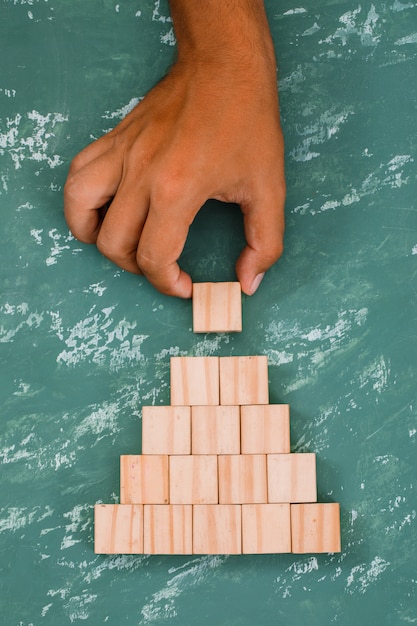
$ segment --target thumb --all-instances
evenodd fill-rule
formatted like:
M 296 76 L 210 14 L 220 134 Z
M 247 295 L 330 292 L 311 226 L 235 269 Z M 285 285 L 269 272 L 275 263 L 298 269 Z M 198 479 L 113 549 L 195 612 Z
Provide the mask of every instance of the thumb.
M 283 251 L 283 241 L 285 224 L 284 211 L 284 195 L 281 191 L 279 194 L 272 194 L 270 198 L 262 198 L 255 203 L 246 204 L 241 206 L 244 217 L 244 231 L 247 244 L 240 254 L 236 264 L 236 273 L 243 292 L 249 295 L 253 295 L 259 286 L 265 273 L 279 258 Z

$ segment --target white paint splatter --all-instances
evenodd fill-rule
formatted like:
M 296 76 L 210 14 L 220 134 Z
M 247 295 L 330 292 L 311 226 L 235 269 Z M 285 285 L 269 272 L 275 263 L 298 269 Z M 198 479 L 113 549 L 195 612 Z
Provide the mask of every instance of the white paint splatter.
M 112 112 L 107 110 L 102 116 L 103 119 L 121 119 L 125 117 L 143 98 L 134 97 L 129 101 L 130 102 L 119 109 Z
M 8 117 L 4 120 L 0 120 L 0 155 L 8 154 L 13 161 L 15 169 L 20 169 L 24 160 L 30 160 L 38 162 L 44 162 L 52 169 L 64 163 L 59 155 L 51 153 L 50 144 L 54 143 L 55 135 L 54 130 L 69 119 L 61 113 L 48 113 L 44 115 L 35 110 L 23 114 L 18 113 L 13 119 Z
M 4 88 L 0 88 L 0 95 L 3 95 L 7 97 L 8 98 L 15 98 L 17 93 L 15 89 Z
M 84 293 L 92 293 L 100 297 L 104 294 L 107 289 L 107 287 L 103 286 L 103 282 L 99 282 L 101 283 L 95 283 L 91 284 L 88 288 L 83 290 Z
M 84 592 L 82 595 L 74 596 L 69 599 L 65 606 L 69 618 L 72 623 L 79 620 L 88 620 L 89 616 L 89 611 L 90 605 L 96 601 L 98 596 L 87 592 Z
M 46 265 L 49 266 L 57 264 L 58 260 L 62 255 L 65 250 L 71 250 L 69 243 L 73 240 L 73 236 L 71 234 L 63 236 L 59 232 L 56 228 L 52 228 L 48 233 L 49 238 L 53 241 L 49 256 L 45 260 Z
M 89 514 L 91 507 L 90 505 L 82 504 L 80 505 L 76 505 L 69 511 L 63 514 L 63 517 L 69 521 L 69 523 L 65 525 L 65 535 L 61 542 L 61 550 L 67 549 L 80 542 L 81 538 L 79 537 L 80 533 L 89 528 L 90 523 Z M 79 536 L 74 537 L 74 534 Z
M 285 350 L 281 351 L 273 349 L 269 349 L 264 352 L 268 358 L 268 362 L 270 366 L 279 366 L 288 363 L 293 362 L 294 358 L 294 354 L 286 351 Z
M 362 388 L 371 384 L 373 390 L 380 394 L 387 386 L 390 373 L 390 362 L 387 363 L 383 355 L 381 355 L 364 369 L 359 376 L 359 387 Z
M 411 34 L 402 38 L 401 38 L 395 42 L 395 45 L 401 46 L 410 44 L 414 44 L 417 43 L 417 32 L 412 34 Z
M 53 515 L 54 511 L 50 506 L 42 507 L 36 506 L 32 509 L 25 507 L 5 507 L 0 510 L 0 532 L 15 532 L 33 523 L 38 523 Z
M 30 234 L 34 239 L 37 245 L 42 245 L 42 238 L 41 236 L 43 232 L 43 229 L 31 229 Z
M 310 36 L 316 33 L 321 29 L 317 22 L 313 22 L 315 23 L 309 28 L 305 30 L 302 34 L 303 37 L 308 36 Z
M 394 12 L 400 12 L 407 9 L 412 8 L 416 6 L 415 4 L 410 2 L 406 3 L 402 3 L 398 0 L 395 0 L 391 8 Z
M 74 438 L 77 441 L 87 434 L 91 434 L 97 437 L 96 443 L 102 439 L 104 435 L 113 434 L 113 435 L 120 431 L 118 420 L 120 409 L 118 402 L 107 402 L 93 411 L 85 418 L 81 422 L 76 428 L 74 432 Z
M 312 572 L 313 571 L 318 571 L 319 568 L 317 558 L 315 557 L 310 557 L 306 560 L 299 561 L 293 563 L 286 571 L 290 572 L 290 571 L 294 572 L 295 576 L 292 580 L 295 580 L 302 577 L 301 576 Z
M 310 202 L 293 209 L 294 213 L 304 214 L 308 211 L 312 216 L 330 210 L 334 210 L 343 206 L 348 206 L 361 201 L 361 199 L 374 194 L 383 187 L 389 187 L 394 189 L 398 189 L 410 183 L 414 178 L 414 168 L 413 164 L 414 158 L 410 155 L 395 155 L 386 163 L 380 164 L 377 169 L 371 172 L 367 175 L 359 186 L 353 187 L 340 198 L 336 198 L 326 199 L 318 208 Z
M 362 45 L 368 47 L 375 47 L 380 41 L 381 35 L 376 32 L 378 25 L 379 15 L 376 11 L 375 6 L 372 4 L 364 20 L 361 20 L 362 8 L 359 4 L 357 8 L 347 12 L 340 16 L 339 21 L 341 25 L 336 30 L 333 34 L 320 41 L 320 44 L 333 44 L 339 42 L 345 47 L 352 37 L 358 37 Z
M 153 13 L 152 16 L 152 20 L 154 21 L 158 21 L 164 23 L 168 22 L 172 22 L 172 19 L 169 14 L 165 15 L 160 13 L 160 0 L 155 0 Z
M 363 595 L 367 590 L 369 586 L 376 582 L 381 575 L 390 565 L 390 563 L 384 559 L 376 555 L 369 565 L 365 563 L 353 567 L 347 579 L 347 583 L 346 590 L 352 594 L 358 592 Z
M 315 121 L 304 127 L 297 130 L 297 134 L 303 137 L 302 141 L 292 150 L 290 154 L 293 159 L 300 162 L 308 161 L 321 155 L 312 149 L 313 146 L 317 146 L 325 143 L 337 134 L 353 112 L 353 107 L 346 107 L 341 110 L 330 109 L 320 114 L 319 118 Z
M 149 602 L 146 603 L 141 610 L 142 618 L 138 625 L 142 626 L 153 623 L 157 620 L 164 620 L 171 619 L 177 616 L 176 599 L 185 591 L 193 587 L 203 584 L 224 562 L 229 557 L 223 556 L 204 556 L 188 562 L 181 570 L 175 569 L 169 571 L 175 575 L 169 579 L 163 588 L 153 594 Z
M 53 603 L 52 603 L 45 605 L 42 609 L 41 613 L 41 617 L 45 617 L 49 610 L 53 605 Z
M 300 7 L 298 8 L 290 9 L 283 13 L 284 16 L 295 15 L 306 13 L 307 13 L 307 10 L 304 8 Z
M 175 32 L 174 31 L 173 26 L 169 31 L 165 33 L 161 33 L 160 38 L 161 43 L 171 46 L 175 46 L 176 42 Z
M 117 370 L 127 362 L 139 362 L 143 360 L 141 349 L 142 344 L 149 336 L 133 333 L 137 325 L 136 321 L 131 322 L 125 319 L 115 320 L 112 316 L 112 312 L 115 307 L 110 307 L 99 310 L 94 305 L 86 318 L 80 320 L 71 328 L 65 330 L 66 337 L 64 341 L 67 347 L 58 354 L 57 362 L 72 366 L 83 361 L 87 361 L 98 364 L 109 363 L 111 369 Z
M 5 305 L 0 305 L 0 313 L 1 313 L 7 316 L 19 316 L 24 319 L 17 324 L 10 327 L 5 323 L 0 326 L 0 343 L 7 343 L 12 342 L 18 333 L 22 330 L 39 328 L 44 318 L 44 314 L 37 311 L 29 312 L 29 306 L 26 302 L 15 305 L 8 303 L 3 304 Z
M 383 465 L 387 465 L 390 461 L 396 461 L 398 460 L 397 457 L 396 457 L 392 455 L 378 455 L 380 456 L 376 456 L 373 460 L 373 462 L 380 463 Z

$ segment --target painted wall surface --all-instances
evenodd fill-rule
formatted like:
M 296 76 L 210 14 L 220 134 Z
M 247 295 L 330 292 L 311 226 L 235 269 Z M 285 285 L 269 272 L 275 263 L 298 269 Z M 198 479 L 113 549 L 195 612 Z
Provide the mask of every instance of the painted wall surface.
M 417 475 L 417 330 L 417 4 L 414 0 L 374 2 L 267 0 L 266 5 L 277 52 L 288 183 L 286 249 L 281 261 L 269 272 L 256 295 L 243 301 L 244 329 L 240 335 L 193 335 L 190 303 L 161 296 L 142 279 L 119 270 L 95 250 L 71 238 L 63 216 L 62 190 L 71 158 L 85 145 L 111 128 L 166 71 L 175 56 L 175 41 L 166 2 L 155 0 L 0 0 L 0 465 L 0 622 L 6 626 L 41 626 L 75 624 L 213 626 L 357 624 L 399 625 L 417 623 L 416 479 Z M 93 552 L 93 504 L 118 501 L 119 455 L 140 453 L 141 405 L 169 403 L 169 356 L 265 354 L 269 357 L 270 402 L 291 404 L 292 451 L 316 452 L 319 499 L 341 502 L 343 550 L 339 555 L 212 557 L 95 556 Z M 239 209 L 210 201 L 192 226 L 182 262 L 196 280 L 234 280 L 234 261 L 244 241 Z

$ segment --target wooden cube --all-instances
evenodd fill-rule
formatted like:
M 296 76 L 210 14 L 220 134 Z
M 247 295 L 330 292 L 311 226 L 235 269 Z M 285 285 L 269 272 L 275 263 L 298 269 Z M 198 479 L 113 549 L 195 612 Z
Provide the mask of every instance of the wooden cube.
M 239 282 L 232 282 L 210 283 L 193 283 L 192 305 L 193 315 L 193 331 L 196 333 L 207 332 L 241 332 L 242 326 L 241 287 Z
M 268 404 L 266 405 L 247 405 L 241 407 L 241 448 L 242 454 L 255 454 L 290 453 L 290 429 L 289 406 L 285 404 L 278 404 L 276 405 Z
M 297 554 L 316 553 L 335 553 L 341 551 L 340 523 L 340 505 L 337 503 L 316 503 L 312 504 L 291 504 L 292 551 Z
M 212 504 L 218 502 L 218 481 L 217 456 L 213 455 L 189 455 L 187 456 L 170 456 L 169 474 L 170 480 L 170 504 Z
M 241 505 L 195 505 L 193 508 L 193 554 L 241 554 Z
M 242 552 L 246 554 L 291 553 L 291 537 L 290 504 L 249 504 L 247 505 L 242 505 Z
M 120 459 L 120 500 L 122 504 L 167 504 L 169 500 L 168 455 L 122 455 Z
M 219 473 L 219 503 L 224 504 L 265 503 L 268 501 L 267 494 L 267 478 L 266 455 L 222 455 L 218 457 Z
M 277 454 L 267 455 L 268 491 L 268 501 L 278 503 L 294 503 L 315 502 L 317 498 L 316 469 L 316 457 L 314 453 L 293 453 L 289 454 Z
M 186 406 L 144 406 L 142 409 L 142 454 L 148 454 L 171 455 L 178 454 L 190 454 L 191 450 L 191 414 L 190 407 Z
M 144 505 L 144 554 L 192 554 L 192 505 Z
M 190 405 L 219 405 L 219 357 L 172 357 L 170 374 L 171 382 L 171 405 L 181 406 Z
M 236 357 L 220 357 L 220 404 L 227 405 L 268 404 L 269 400 L 268 381 L 268 364 L 266 356 L 240 356 Z
M 240 408 L 237 406 L 193 406 L 191 410 L 192 454 L 240 454 Z
M 94 550 L 96 554 L 143 554 L 143 506 L 139 505 L 97 504 L 94 509 Z

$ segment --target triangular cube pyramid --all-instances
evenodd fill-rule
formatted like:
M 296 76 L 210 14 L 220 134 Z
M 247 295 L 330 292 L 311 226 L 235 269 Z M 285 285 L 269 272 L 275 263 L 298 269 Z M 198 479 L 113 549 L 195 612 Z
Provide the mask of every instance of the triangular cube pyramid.
M 120 504 L 98 504 L 95 508 L 95 552 L 102 554 L 235 554 L 296 553 L 332 553 L 341 551 L 339 503 L 317 503 L 315 453 L 290 453 L 290 425 L 288 405 L 269 405 L 267 356 L 238 356 L 234 357 L 171 357 L 171 404 L 167 406 L 144 406 L 142 417 L 142 455 L 122 455 L 120 466 Z

